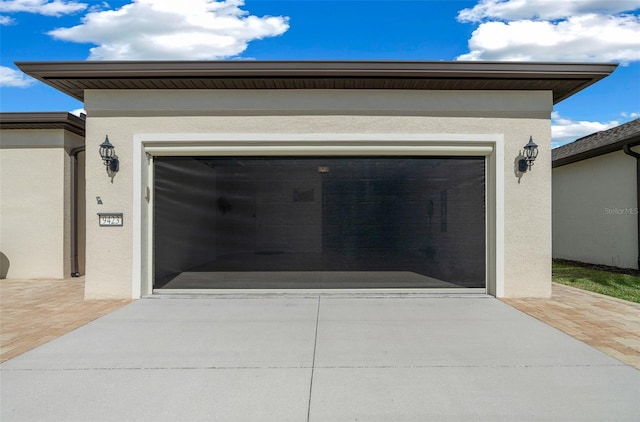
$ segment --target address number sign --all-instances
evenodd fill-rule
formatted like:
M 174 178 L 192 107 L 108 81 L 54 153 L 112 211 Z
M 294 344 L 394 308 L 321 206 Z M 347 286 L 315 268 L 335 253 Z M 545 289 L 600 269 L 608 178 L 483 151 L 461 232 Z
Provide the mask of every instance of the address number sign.
M 123 226 L 123 213 L 98 213 L 99 219 L 99 226 Z

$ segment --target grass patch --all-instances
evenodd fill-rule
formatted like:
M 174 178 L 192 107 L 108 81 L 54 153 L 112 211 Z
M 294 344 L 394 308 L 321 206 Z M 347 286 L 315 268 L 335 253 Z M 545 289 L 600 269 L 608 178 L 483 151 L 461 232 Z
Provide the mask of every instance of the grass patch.
M 633 270 L 624 270 L 586 264 L 570 261 L 553 260 L 553 281 L 562 284 L 598 293 L 633 302 L 640 303 L 640 272 Z

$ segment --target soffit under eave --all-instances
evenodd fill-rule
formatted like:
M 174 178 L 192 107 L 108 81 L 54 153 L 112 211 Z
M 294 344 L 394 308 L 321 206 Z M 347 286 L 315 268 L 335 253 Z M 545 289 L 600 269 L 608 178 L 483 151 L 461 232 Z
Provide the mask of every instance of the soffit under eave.
M 309 79 L 303 78 L 289 79 L 267 78 L 256 79 L 220 78 L 213 79 L 193 78 L 137 79 L 45 79 L 43 82 L 79 100 L 84 102 L 84 91 L 88 89 L 105 90 L 122 90 L 145 89 L 170 90 L 177 89 L 235 89 L 239 90 L 254 89 L 258 90 L 269 89 L 329 89 L 430 90 L 483 90 L 494 91 L 498 90 L 509 91 L 517 90 L 528 91 L 552 91 L 554 104 L 574 94 L 592 83 L 590 79 L 566 80 L 536 80 L 532 79 L 512 81 L 508 80 L 428 79 L 339 79 Z
M 17 64 L 24 72 L 57 89 L 83 102 L 85 89 L 116 89 L 120 90 L 137 89 L 386 89 L 409 90 L 523 90 L 552 91 L 554 104 L 576 93 L 610 74 L 616 68 L 615 64 L 581 63 L 454 62 L 22 62 Z
M 7 130 L 35 130 L 60 129 L 85 137 L 85 121 L 81 118 L 70 114 L 66 112 L 24 112 L 22 113 L 0 113 L 0 129 Z

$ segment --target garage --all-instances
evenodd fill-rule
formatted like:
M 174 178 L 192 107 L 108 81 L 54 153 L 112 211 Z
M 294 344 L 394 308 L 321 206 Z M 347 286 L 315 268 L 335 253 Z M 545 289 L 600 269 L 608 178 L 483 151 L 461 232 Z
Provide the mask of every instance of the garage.
M 153 287 L 156 292 L 190 289 L 486 289 L 486 191 L 485 190 L 485 156 L 198 156 L 156 156 L 153 161 Z
M 16 65 L 27 74 L 82 102 L 86 111 L 85 144 L 86 275 L 85 298 L 94 299 L 210 294 L 231 297 L 235 295 L 327 294 L 400 295 L 479 293 L 505 298 L 545 298 L 551 296 L 551 114 L 555 105 L 608 76 L 617 66 L 609 63 L 578 63 L 379 61 L 87 61 L 79 62 L 23 62 Z M 523 168 L 523 151 L 531 139 L 537 146 L 536 159 Z M 108 157 L 98 154 L 107 137 L 112 148 Z M 23 147 L 24 163 L 34 159 L 32 149 Z

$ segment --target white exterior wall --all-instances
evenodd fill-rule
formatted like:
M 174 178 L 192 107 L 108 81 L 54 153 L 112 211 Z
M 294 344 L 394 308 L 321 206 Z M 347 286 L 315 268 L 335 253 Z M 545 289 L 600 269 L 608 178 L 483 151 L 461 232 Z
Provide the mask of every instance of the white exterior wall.
M 637 208 L 637 187 L 636 160 L 622 151 L 619 151 L 562 166 L 553 169 L 553 257 L 626 268 L 638 269 Z
M 150 135 L 177 134 L 205 136 L 209 134 L 311 134 L 343 134 L 347 135 L 406 134 L 423 135 L 438 134 L 496 135 L 504 138 L 504 169 L 497 182 L 504 193 L 504 220 L 497 222 L 500 237 L 504 235 L 504 254 L 488 263 L 499 268 L 505 284 L 493 294 L 506 297 L 549 297 L 551 290 L 551 185 L 550 132 L 551 92 L 445 91 L 292 90 L 286 91 L 237 91 L 175 90 L 112 91 L 90 90 L 85 92 L 85 107 L 88 113 L 86 128 L 87 162 L 87 255 L 86 298 L 137 297 L 135 283 L 139 283 L 140 271 L 133 257 L 142 253 L 142 271 L 145 271 L 145 251 L 140 252 L 140 221 L 135 220 L 141 212 L 133 207 L 145 193 L 143 181 L 134 179 L 134 162 L 147 162 L 134 148 L 134 139 Z M 515 174 L 516 158 L 531 134 L 539 147 L 539 156 L 532 171 L 519 178 Z M 120 159 L 120 171 L 111 182 L 96 152 L 106 134 Z M 124 212 L 124 227 L 98 227 L 97 212 Z M 103 198 L 103 206 L 96 203 L 95 196 Z M 488 190 L 496 191 L 496 186 L 487 186 Z
M 47 129 L 43 130 L 2 130 L 0 136 L 0 251 L 3 255 L 1 276 L 14 279 L 63 278 L 70 276 L 70 227 L 71 223 L 70 186 L 70 158 L 68 154 L 69 149 L 83 144 L 83 138 L 60 129 Z

